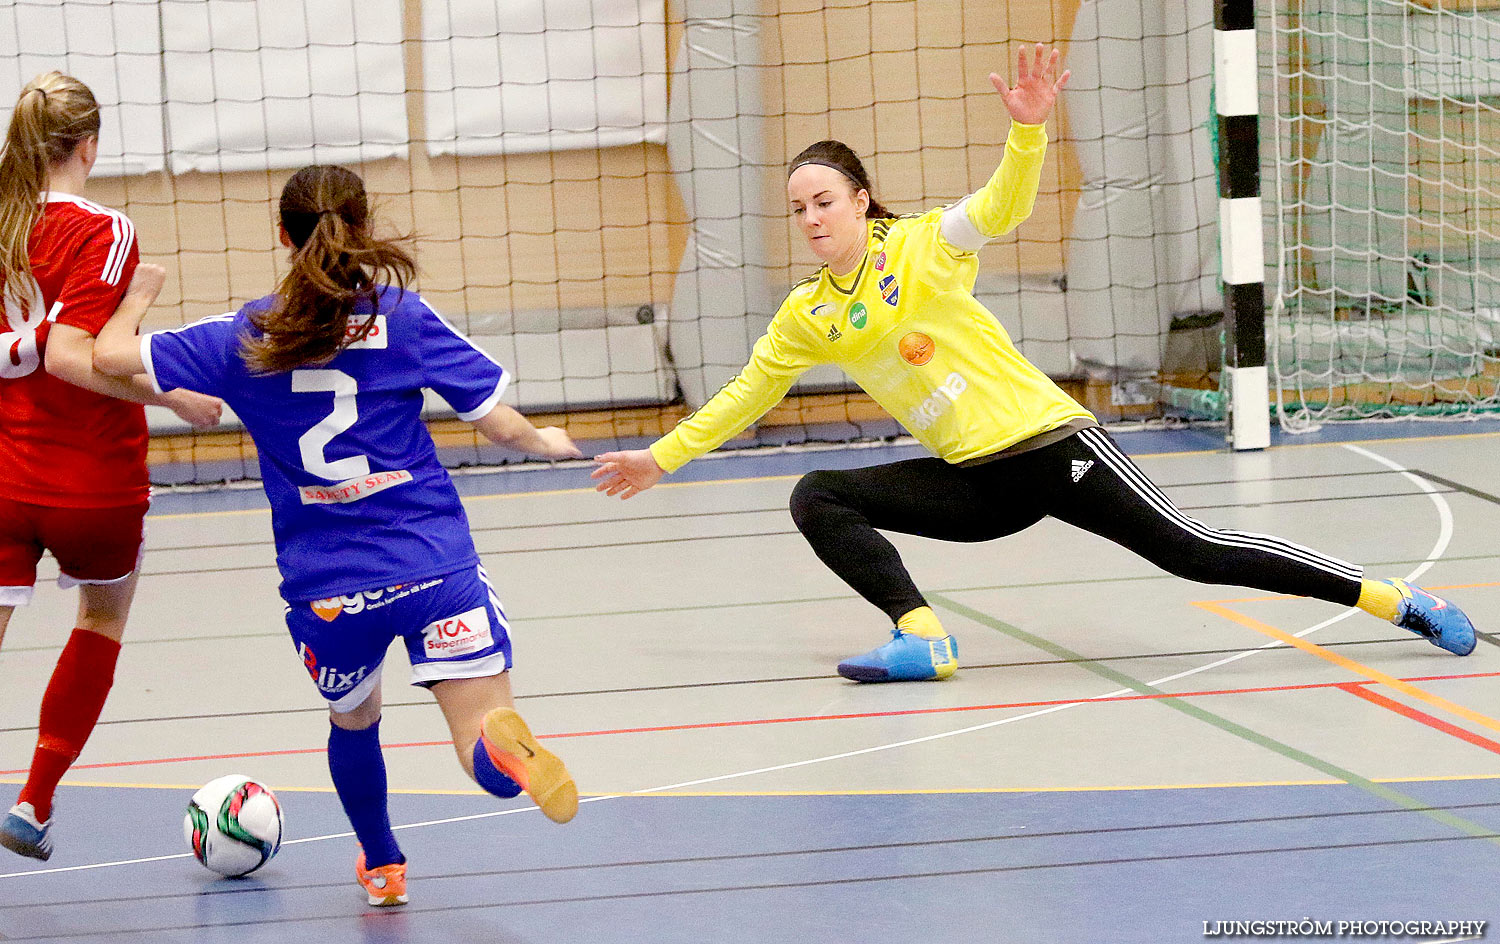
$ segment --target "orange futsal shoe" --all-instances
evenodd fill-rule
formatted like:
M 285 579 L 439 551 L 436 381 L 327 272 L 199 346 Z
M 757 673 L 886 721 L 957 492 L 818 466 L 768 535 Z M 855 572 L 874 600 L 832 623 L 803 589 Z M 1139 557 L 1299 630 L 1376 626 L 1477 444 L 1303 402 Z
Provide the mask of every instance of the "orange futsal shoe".
M 362 850 L 357 861 L 356 876 L 361 886 L 367 894 L 369 904 L 378 907 L 405 905 L 408 901 L 406 882 L 407 863 L 385 865 L 371 869 L 366 868 L 365 857 Z
M 561 759 L 539 744 L 520 715 L 511 708 L 502 707 L 491 710 L 483 719 L 481 739 L 494 765 L 523 788 L 547 817 L 558 823 L 565 823 L 573 818 L 578 808 L 578 795 L 576 786 Z

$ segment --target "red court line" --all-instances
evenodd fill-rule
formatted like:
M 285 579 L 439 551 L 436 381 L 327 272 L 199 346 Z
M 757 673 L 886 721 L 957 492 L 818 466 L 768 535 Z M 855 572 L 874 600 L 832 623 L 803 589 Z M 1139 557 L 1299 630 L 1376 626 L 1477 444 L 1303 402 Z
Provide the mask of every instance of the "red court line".
M 591 737 L 823 721 L 864 719 L 1056 706 L 1061 705 L 1122 702 L 1313 690 L 1335 688 L 1347 690 L 1377 684 L 1371 680 L 1354 682 L 1331 682 L 1171 693 L 1136 694 L 1086 699 L 1067 699 L 826 715 L 785 717 L 557 733 L 538 736 L 547 739 Z M 319 747 L 270 751 L 215 754 L 74 765 L 71 770 L 103 769 L 216 760 L 274 757 L 324 753 L 326 749 Z M 1407 682 L 1440 681 L 1500 677 L 1500 672 L 1488 672 L 1415 677 L 1402 680 Z M 383 744 L 387 749 L 439 746 L 451 746 L 451 740 Z M 0 770 L 0 776 L 11 776 L 29 773 L 27 769 Z
M 1372 681 L 1341 683 L 1337 687 L 1381 707 L 1500 755 L 1500 743 L 1455 725 L 1369 689 Z

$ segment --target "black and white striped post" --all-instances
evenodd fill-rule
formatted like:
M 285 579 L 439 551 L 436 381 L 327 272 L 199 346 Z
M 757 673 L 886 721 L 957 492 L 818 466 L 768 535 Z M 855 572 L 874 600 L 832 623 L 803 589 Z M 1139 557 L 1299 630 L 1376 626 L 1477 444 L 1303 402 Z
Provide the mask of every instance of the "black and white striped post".
M 1270 443 L 1265 332 L 1264 256 L 1259 165 L 1258 78 L 1253 0 L 1215 0 L 1215 97 L 1218 127 L 1218 160 L 1221 266 L 1225 311 L 1227 389 L 1229 396 L 1229 438 L 1234 450 L 1262 449 Z

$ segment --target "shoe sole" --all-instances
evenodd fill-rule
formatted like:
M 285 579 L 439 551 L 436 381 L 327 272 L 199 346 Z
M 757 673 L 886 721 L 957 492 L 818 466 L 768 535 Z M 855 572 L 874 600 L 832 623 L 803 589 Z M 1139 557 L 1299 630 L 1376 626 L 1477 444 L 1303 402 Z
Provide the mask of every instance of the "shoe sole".
M 408 895 L 403 891 L 399 893 L 381 892 L 366 884 L 364 877 L 366 873 L 364 866 L 366 860 L 362 851 L 355 869 L 357 883 L 366 892 L 368 904 L 374 907 L 390 907 L 407 904 L 409 900 Z M 404 888 L 404 873 L 402 883 Z
M 858 682 L 882 682 L 890 680 L 889 672 L 884 669 L 854 665 L 840 664 L 837 668 L 838 674 L 844 678 Z
M 36 846 L 22 841 L 6 833 L 0 832 L 0 846 L 22 856 L 42 861 L 50 860 L 51 853 L 50 849 L 43 850 Z
M 957 670 L 957 665 L 951 663 L 935 670 L 935 675 L 922 677 L 894 676 L 887 670 L 879 668 L 840 664 L 837 669 L 838 674 L 844 678 L 861 683 L 870 683 L 916 681 L 940 681 L 952 677 Z
M 575 816 L 578 808 L 578 794 L 576 785 L 560 758 L 539 744 L 522 718 L 511 708 L 497 708 L 487 714 L 483 723 L 484 738 L 489 746 L 516 759 L 525 771 L 524 788 L 544 815 L 555 822 L 566 823 Z
M 367 892 L 367 900 L 370 905 L 376 907 L 390 907 L 408 904 L 409 899 L 407 895 L 387 896 L 378 897 Z

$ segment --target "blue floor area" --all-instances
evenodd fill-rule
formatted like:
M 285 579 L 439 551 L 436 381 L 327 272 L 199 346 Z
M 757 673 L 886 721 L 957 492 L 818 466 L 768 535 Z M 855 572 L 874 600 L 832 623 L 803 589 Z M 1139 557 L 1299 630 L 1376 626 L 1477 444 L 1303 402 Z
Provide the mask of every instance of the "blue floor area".
M 801 474 L 816 468 L 852 468 L 930 455 L 924 447 L 908 440 L 866 443 L 840 448 L 814 448 L 788 451 L 755 447 L 780 444 L 776 439 L 736 444 L 693 462 L 664 479 L 663 483 L 690 482 Z M 462 470 L 453 477 L 461 495 L 470 496 L 591 488 L 592 462 L 514 464 L 500 470 Z M 1272 427 L 1272 446 L 1500 432 L 1500 418 L 1439 422 L 1407 419 L 1387 422 L 1328 424 L 1315 433 L 1291 435 Z M 161 514 L 257 509 L 267 508 L 263 494 L 253 482 L 177 491 L 159 489 L 151 512 Z M 1226 450 L 1222 428 L 1206 424 L 1177 428 L 1111 432 L 1126 453 L 1134 455 Z M 587 456 L 614 448 L 643 448 L 649 440 L 579 444 Z M 191 469 L 152 470 L 158 483 L 191 481 Z M 515 456 L 497 451 L 481 456 L 497 463 Z M 237 463 L 235 477 L 244 476 L 245 470 Z M 892 425 L 891 436 L 901 432 Z
M 657 944 L 904 941 L 949 944 L 1137 944 L 1203 940 L 1203 922 L 1246 920 L 1491 920 L 1500 909 L 1488 888 L 1500 862 L 1500 803 L 1493 780 L 1402 784 L 1400 789 L 1489 831 L 1476 838 L 1419 812 L 1397 809 L 1353 786 L 1319 786 L 1037 793 L 604 799 L 584 805 L 573 825 L 555 826 L 533 811 L 400 832 L 412 869 L 410 906 L 389 910 L 368 909 L 352 877 L 355 844 L 348 838 L 289 845 L 262 872 L 243 880 L 218 880 L 186 858 L 48 875 L 10 876 L 15 871 L 177 853 L 185 791 L 63 788 L 58 852 L 46 866 L 6 854 L 0 861 L 0 940 L 159 942 L 498 942 L 651 942 Z M 346 828 L 331 794 L 284 794 L 289 839 Z M 495 801 L 480 797 L 395 796 L 393 820 L 410 822 L 495 810 Z

